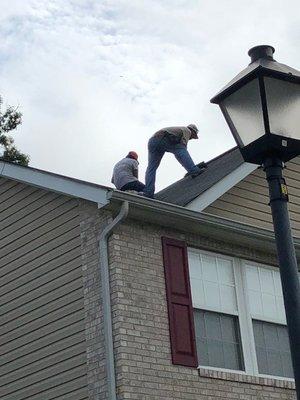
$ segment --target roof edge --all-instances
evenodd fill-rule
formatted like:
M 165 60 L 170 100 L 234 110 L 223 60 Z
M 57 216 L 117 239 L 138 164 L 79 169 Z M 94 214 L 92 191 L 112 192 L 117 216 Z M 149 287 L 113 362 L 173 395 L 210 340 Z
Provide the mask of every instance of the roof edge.
M 244 162 L 235 169 L 228 174 L 217 182 L 212 186 L 195 198 L 188 203 L 184 206 L 195 211 L 201 212 L 234 186 L 259 167 L 256 165 Z
M 108 203 L 107 197 L 107 193 L 113 189 L 95 184 L 57 174 L 42 170 L 30 167 L 26 167 L 7 162 L 0 161 L 0 176 L 20 182 L 29 184 L 45 190 L 51 190 L 63 194 L 88 200 L 99 204 L 103 206 Z

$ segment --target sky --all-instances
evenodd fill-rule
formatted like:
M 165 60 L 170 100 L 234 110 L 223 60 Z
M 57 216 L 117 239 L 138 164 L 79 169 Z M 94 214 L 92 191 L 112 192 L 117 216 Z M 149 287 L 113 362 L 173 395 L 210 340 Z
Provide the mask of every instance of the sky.
M 266 43 L 275 47 L 274 59 L 300 70 L 300 5 L 299 0 L 126 0 L 0 0 L 0 93 L 6 105 L 16 106 L 23 114 L 23 123 L 13 135 L 20 150 L 30 155 L 30 166 L 112 187 L 110 182 L 113 165 L 131 150 L 138 152 L 140 164 L 140 180 L 144 182 L 144 176 L 147 165 L 147 142 L 153 133 L 166 126 L 185 126 L 193 122 L 199 128 L 199 140 L 193 140 L 187 145 L 194 162 L 208 161 L 233 147 L 235 143 L 218 106 L 211 104 L 210 99 L 251 61 L 246 52 L 254 46 Z M 185 173 L 172 154 L 165 154 L 157 174 L 157 191 L 182 178 Z

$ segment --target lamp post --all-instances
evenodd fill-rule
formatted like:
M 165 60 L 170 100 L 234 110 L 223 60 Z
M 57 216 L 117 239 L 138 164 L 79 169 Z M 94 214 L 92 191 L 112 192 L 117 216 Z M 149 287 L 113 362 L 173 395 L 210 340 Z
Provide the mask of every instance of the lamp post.
M 264 45 L 251 48 L 248 53 L 251 58 L 251 63 L 216 95 L 210 101 L 219 105 L 245 161 L 259 165 L 263 165 L 268 183 L 274 229 L 283 293 L 295 382 L 298 400 L 300 400 L 300 288 L 297 263 L 291 230 L 287 204 L 288 200 L 287 188 L 282 173 L 284 163 L 300 154 L 300 72 L 286 65 L 277 62 L 273 59 L 274 47 Z

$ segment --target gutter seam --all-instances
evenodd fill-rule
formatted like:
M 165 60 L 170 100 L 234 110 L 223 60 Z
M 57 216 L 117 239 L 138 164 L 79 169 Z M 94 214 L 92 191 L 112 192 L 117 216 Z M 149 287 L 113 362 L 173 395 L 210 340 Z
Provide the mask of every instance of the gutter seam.
M 101 280 L 103 315 L 104 325 L 105 352 L 107 381 L 108 391 L 108 398 L 111 400 L 117 400 L 116 391 L 116 381 L 114 359 L 113 339 L 112 326 L 111 303 L 110 283 L 109 274 L 108 240 L 113 230 L 127 217 L 129 210 L 129 201 L 124 201 L 121 207 L 118 215 L 114 218 L 112 222 L 107 225 L 99 237 L 99 269 Z

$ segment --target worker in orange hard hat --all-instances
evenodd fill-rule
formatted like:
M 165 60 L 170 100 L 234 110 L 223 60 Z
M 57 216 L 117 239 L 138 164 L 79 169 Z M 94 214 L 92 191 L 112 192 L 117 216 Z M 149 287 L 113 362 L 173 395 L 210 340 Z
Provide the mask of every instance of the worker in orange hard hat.
M 130 151 L 127 156 L 118 162 L 114 167 L 113 172 L 113 176 L 111 181 L 116 187 L 118 189 L 122 191 L 130 190 L 134 190 L 138 192 L 142 192 L 145 186 L 143 183 L 138 180 L 138 154 L 134 151 Z

